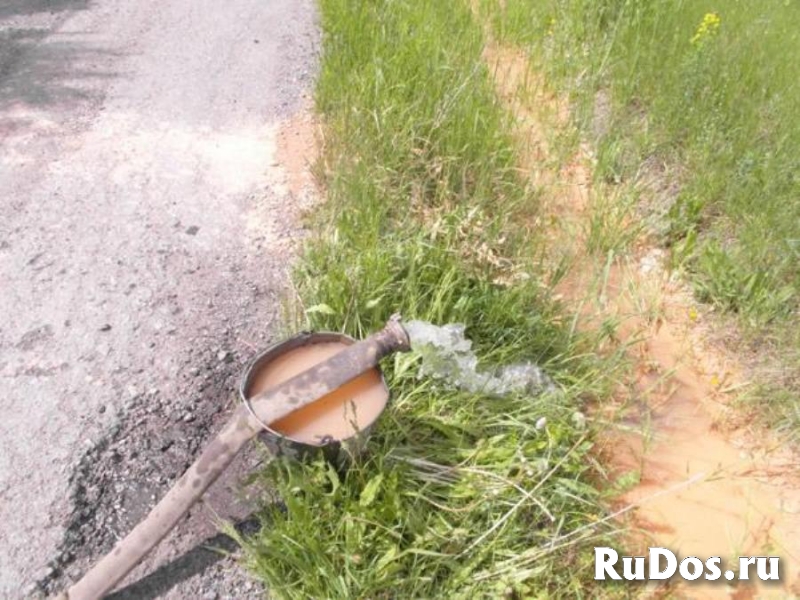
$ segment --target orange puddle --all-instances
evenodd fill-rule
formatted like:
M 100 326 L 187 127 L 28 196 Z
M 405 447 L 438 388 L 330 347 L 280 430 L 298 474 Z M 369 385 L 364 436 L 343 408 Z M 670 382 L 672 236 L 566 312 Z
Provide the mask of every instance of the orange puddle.
M 797 460 L 788 449 L 779 448 L 770 433 L 732 424 L 733 411 L 726 406 L 726 390 L 743 383 L 734 348 L 722 349 L 706 342 L 708 326 L 686 290 L 668 277 L 645 239 L 628 257 L 613 261 L 604 274 L 605 282 L 593 297 L 590 286 L 597 283 L 604 265 L 585 251 L 585 233 L 594 194 L 603 192 L 592 189 L 590 152 L 583 146 L 567 167 L 551 164 L 547 132 L 567 123 L 569 115 L 565 104 L 547 91 L 521 51 L 488 41 L 483 57 L 493 74 L 498 95 L 516 118 L 521 167 L 532 182 L 542 188 L 547 234 L 556 253 L 574 257 L 579 264 L 556 288 L 583 318 L 582 328 L 595 327 L 609 317 L 618 320 L 615 343 L 624 347 L 636 369 L 619 394 L 628 404 L 614 407 L 611 419 L 622 426 L 608 430 L 599 444 L 616 474 L 632 473 L 639 481 L 618 499 L 619 509 L 636 503 L 631 523 L 648 537 L 646 545 L 667 547 L 680 556 L 723 557 L 723 569 L 738 566 L 730 558 L 747 555 L 780 556 L 781 581 L 778 585 L 730 586 L 726 581 L 685 584 L 668 589 L 646 589 L 651 594 L 673 593 L 690 598 L 784 598 L 800 591 L 800 481 L 797 476 Z
M 643 530 L 654 544 L 670 548 L 681 556 L 722 556 L 729 566 L 736 567 L 735 557 L 748 555 L 781 556 L 783 587 L 759 589 L 757 597 L 785 597 L 792 587 L 798 590 L 800 558 L 800 499 L 793 455 L 786 449 L 767 449 L 756 444 L 753 432 L 741 427 L 725 432 L 729 410 L 713 382 L 718 370 L 712 376 L 703 363 L 717 363 L 687 324 L 691 301 L 668 288 L 662 297 L 664 315 L 658 325 L 647 326 L 634 316 L 621 329 L 620 340 L 623 344 L 637 336 L 645 340 L 630 348 L 637 369 L 630 394 L 638 405 L 621 413 L 622 421 L 630 430 L 610 430 L 602 441 L 616 473 L 638 473 L 638 483 L 619 498 L 619 505 L 643 503 L 634 515 L 633 524 Z M 723 582 L 690 585 L 692 598 L 728 598 L 733 591 Z M 610 286 L 609 297 L 624 304 L 618 289 Z M 640 276 L 628 276 L 628 283 L 639 283 Z M 749 597 L 744 589 L 739 585 L 739 597 Z M 681 485 L 689 480 L 697 480 L 692 485 Z

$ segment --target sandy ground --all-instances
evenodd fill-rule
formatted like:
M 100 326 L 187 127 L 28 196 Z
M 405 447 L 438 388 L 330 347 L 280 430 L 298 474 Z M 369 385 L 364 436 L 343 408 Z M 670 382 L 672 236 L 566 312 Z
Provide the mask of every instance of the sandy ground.
M 226 413 L 244 362 L 275 337 L 281 296 L 299 230 L 297 200 L 276 155 L 282 129 L 302 109 L 313 75 L 318 39 L 312 0 L 172 0 L 154 3 L 101 0 L 9 0 L 0 4 L 0 377 L 0 598 L 16 598 L 50 592 L 76 577 L 134 524 L 182 471 Z M 216 532 L 212 515 L 244 517 L 250 505 L 232 499 L 235 478 L 229 476 L 129 581 L 120 598 L 249 598 L 264 594 L 232 561 L 201 547 Z

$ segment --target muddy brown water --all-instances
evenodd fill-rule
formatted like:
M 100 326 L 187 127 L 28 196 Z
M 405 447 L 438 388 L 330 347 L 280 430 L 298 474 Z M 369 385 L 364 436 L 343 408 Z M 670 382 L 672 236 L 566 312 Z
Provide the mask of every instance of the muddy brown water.
M 388 402 L 389 393 L 379 371 L 374 369 L 364 373 L 347 384 L 309 405 L 272 424 L 271 429 L 285 437 L 304 444 L 318 445 L 327 439 L 339 441 L 347 439 L 366 429 L 377 420 Z M 346 347 L 344 342 L 325 342 L 302 346 L 289 351 L 266 364 L 254 375 L 247 394 L 252 396 L 269 389 L 323 361 Z
M 617 499 L 621 509 L 635 507 L 629 524 L 644 534 L 641 547 L 658 545 L 670 548 L 680 556 L 722 556 L 727 568 L 735 568 L 738 555 L 781 556 L 781 581 L 775 585 L 756 584 L 752 567 L 750 584 L 729 585 L 724 580 L 647 591 L 694 598 L 788 598 L 800 595 L 800 484 L 795 453 L 770 433 L 736 416 L 723 389 L 747 385 L 735 348 L 722 348 L 707 341 L 712 324 L 692 316 L 698 309 L 690 294 L 660 269 L 645 271 L 640 266 L 653 245 L 640 239 L 632 255 L 606 271 L 607 284 L 594 299 L 591 283 L 603 269 L 584 248 L 586 227 L 593 196 L 590 151 L 582 146 L 568 165 L 548 172 L 548 131 L 566 123 L 565 102 L 549 92 L 523 51 L 494 42 L 490 36 L 483 55 L 493 74 L 498 95 L 517 118 L 516 142 L 521 150 L 521 164 L 531 180 L 543 187 L 543 214 L 557 224 L 548 235 L 551 247 L 571 254 L 577 265 L 556 289 L 568 304 L 577 308 L 582 329 L 597 327 L 607 318 L 620 319 L 617 344 L 626 347 L 636 371 L 629 380 L 621 383 L 621 395 L 633 399 L 622 411 L 622 427 L 610 429 L 600 442 L 612 472 L 637 474 L 637 482 Z M 646 298 L 649 290 L 657 290 L 659 318 L 651 324 L 635 305 Z M 629 538 L 628 549 L 639 544 Z
M 638 482 L 619 498 L 619 502 L 639 506 L 633 519 L 636 526 L 647 533 L 649 542 L 668 547 L 681 556 L 721 556 L 727 567 L 736 571 L 738 556 L 779 556 L 781 560 L 781 582 L 765 585 L 757 581 L 751 567 L 750 583 L 730 586 L 722 582 L 696 582 L 686 589 L 695 598 L 785 598 L 797 593 L 800 558 L 800 520 L 797 513 L 797 483 L 791 450 L 772 443 L 770 432 L 762 432 L 760 439 L 753 439 L 759 430 L 726 426 L 732 410 L 724 405 L 710 375 L 718 369 L 719 357 L 712 356 L 713 348 L 703 347 L 694 330 L 681 315 L 688 313 L 682 294 L 664 294 L 664 318 L 658 327 L 648 329 L 634 319 L 620 333 L 624 341 L 643 331 L 648 331 L 647 339 L 640 345 L 634 390 L 644 401 L 641 412 L 628 421 L 631 431 L 616 430 L 605 439 L 614 470 L 638 473 Z M 693 479 L 692 485 L 681 485 Z

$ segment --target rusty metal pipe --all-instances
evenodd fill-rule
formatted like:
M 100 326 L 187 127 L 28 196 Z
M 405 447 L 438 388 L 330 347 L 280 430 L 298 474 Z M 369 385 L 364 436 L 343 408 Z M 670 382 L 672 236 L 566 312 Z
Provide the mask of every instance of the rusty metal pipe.
M 407 351 L 410 347 L 408 335 L 401 325 L 399 317 L 394 316 L 387 324 L 384 329 L 353 345 L 281 384 L 250 399 L 250 408 L 239 406 L 220 433 L 213 439 L 195 462 L 143 520 L 81 579 L 66 591 L 56 597 L 60 600 L 97 600 L 113 589 L 133 568 L 137 563 L 161 541 L 219 476 L 245 444 L 262 429 L 261 423 L 272 423 L 321 398 L 378 364 L 383 357 L 398 351 Z

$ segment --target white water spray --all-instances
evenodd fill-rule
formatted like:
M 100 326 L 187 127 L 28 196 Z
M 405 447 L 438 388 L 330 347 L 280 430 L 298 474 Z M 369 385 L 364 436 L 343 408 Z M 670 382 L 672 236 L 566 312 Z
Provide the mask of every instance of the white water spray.
M 423 321 L 414 320 L 403 324 L 410 337 L 412 349 L 422 356 L 420 376 L 430 377 L 441 381 L 453 387 L 469 392 L 500 396 L 512 393 L 522 393 L 535 395 L 556 389 L 554 384 L 540 367 L 530 362 L 519 363 L 503 366 L 488 372 L 478 371 L 478 359 L 472 348 L 472 342 L 464 336 L 465 326 L 461 324 L 450 324 L 439 326 Z

